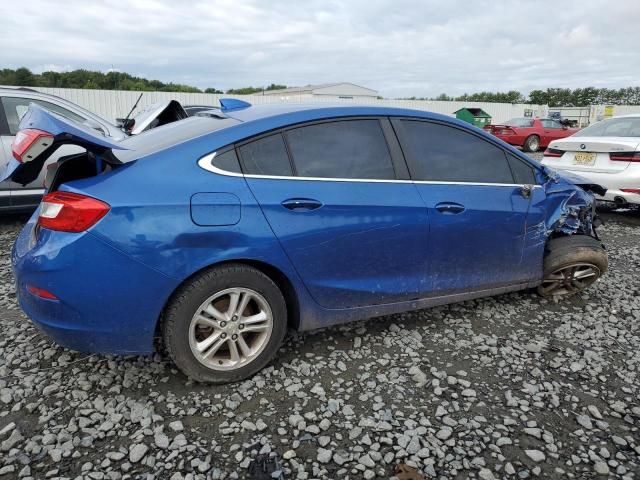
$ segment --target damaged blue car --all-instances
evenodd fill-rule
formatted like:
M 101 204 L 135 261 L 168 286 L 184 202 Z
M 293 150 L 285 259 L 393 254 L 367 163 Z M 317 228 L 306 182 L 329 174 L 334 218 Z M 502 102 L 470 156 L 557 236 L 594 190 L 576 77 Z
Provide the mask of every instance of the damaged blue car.
M 275 356 L 288 328 L 303 330 L 530 288 L 545 296 L 574 294 L 588 287 L 607 271 L 607 256 L 595 230 L 596 221 L 593 192 L 603 189 L 553 172 L 493 136 L 456 119 L 421 111 L 376 107 L 309 105 L 252 106 L 239 100 L 222 100 L 220 109 L 163 125 L 137 136 L 116 140 L 33 104 L 23 119 L 13 147 L 14 160 L 4 175 L 19 183 L 29 183 L 46 167 L 46 196 L 16 241 L 12 257 L 20 305 L 37 326 L 61 345 L 81 351 L 124 354 L 150 354 L 159 336 L 174 362 L 188 377 L 205 382 L 237 381 L 258 372 Z M 47 158 L 62 144 L 75 144 L 86 150 L 48 164 Z

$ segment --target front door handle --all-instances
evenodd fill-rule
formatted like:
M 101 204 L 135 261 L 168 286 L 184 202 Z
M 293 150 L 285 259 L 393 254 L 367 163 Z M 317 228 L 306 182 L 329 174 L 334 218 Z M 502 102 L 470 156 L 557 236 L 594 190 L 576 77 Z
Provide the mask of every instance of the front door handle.
M 465 207 L 463 205 L 453 202 L 442 202 L 435 205 L 435 209 L 439 212 L 445 214 L 457 214 L 461 213 L 465 211 Z
M 314 199 L 302 198 L 292 198 L 283 201 L 282 206 L 292 211 L 299 211 L 299 212 L 315 210 L 323 206 L 323 204 L 319 201 Z

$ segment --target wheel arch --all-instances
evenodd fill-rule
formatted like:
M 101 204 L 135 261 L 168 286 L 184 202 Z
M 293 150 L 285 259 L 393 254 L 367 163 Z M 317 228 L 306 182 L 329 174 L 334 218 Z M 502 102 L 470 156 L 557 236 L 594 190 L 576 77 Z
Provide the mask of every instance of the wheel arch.
M 156 323 L 154 338 L 161 338 L 163 316 L 168 304 L 178 290 L 196 276 L 207 270 L 233 264 L 250 266 L 260 271 L 274 281 L 283 294 L 287 307 L 287 326 L 297 331 L 300 326 L 300 308 L 298 295 L 293 284 L 287 275 L 280 269 L 271 264 L 259 260 L 242 258 L 244 259 L 228 259 L 205 266 L 193 272 L 178 284 L 167 298 L 162 308 L 160 316 Z

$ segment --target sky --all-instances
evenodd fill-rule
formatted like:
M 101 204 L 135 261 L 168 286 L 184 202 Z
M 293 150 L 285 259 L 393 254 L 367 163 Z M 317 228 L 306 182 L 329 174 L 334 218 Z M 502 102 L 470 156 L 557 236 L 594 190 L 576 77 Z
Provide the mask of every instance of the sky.
M 207 1 L 155 0 L 69 0 L 58 2 L 47 0 L 2 0 L 0 7 L 0 68 L 27 67 L 36 72 L 82 68 L 106 71 L 113 69 L 152 79 L 220 89 L 276 83 L 292 86 L 347 81 L 374 89 L 385 97 L 432 97 L 442 93 L 453 95 L 483 91 L 531 90 L 552 87 L 620 87 L 640 85 L 640 36 L 638 32 L 639 0 L 438 0 L 304 0 L 213 0 Z

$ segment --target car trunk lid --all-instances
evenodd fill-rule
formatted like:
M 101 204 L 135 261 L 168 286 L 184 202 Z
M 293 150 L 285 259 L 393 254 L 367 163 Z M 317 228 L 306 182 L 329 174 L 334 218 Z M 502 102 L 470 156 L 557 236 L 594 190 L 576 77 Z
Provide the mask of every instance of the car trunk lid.
M 103 162 L 114 164 L 123 163 L 113 155 L 112 151 L 125 149 L 118 140 L 103 135 L 96 130 L 58 115 L 44 108 L 32 103 L 20 123 L 20 128 L 13 145 L 13 157 L 0 174 L 0 182 L 8 179 L 24 185 L 36 180 L 46 161 L 57 148 L 64 144 L 76 145 L 86 149 L 87 153 L 94 159 L 97 166 L 101 168 Z
M 599 173 L 618 173 L 626 169 L 630 163 L 623 154 L 616 156 L 616 154 L 636 152 L 640 144 L 637 139 L 625 137 L 583 137 L 579 136 L 553 141 L 544 155 L 544 164 L 558 169 Z

